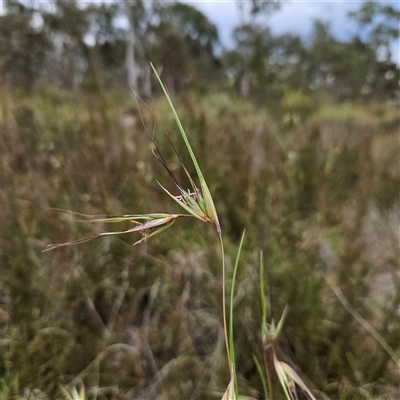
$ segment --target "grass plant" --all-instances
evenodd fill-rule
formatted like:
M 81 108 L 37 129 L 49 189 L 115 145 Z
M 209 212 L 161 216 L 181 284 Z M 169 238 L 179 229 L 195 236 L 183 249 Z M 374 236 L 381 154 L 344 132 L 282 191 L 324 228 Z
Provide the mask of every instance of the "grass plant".
M 173 195 L 159 183 L 162 189 L 189 214 L 174 214 L 156 213 L 137 215 L 109 216 L 103 217 L 73 213 L 78 215 L 91 222 L 97 222 L 116 223 L 129 221 L 136 226 L 119 231 L 105 232 L 58 244 L 49 245 L 45 252 L 61 247 L 81 244 L 108 236 L 137 232 L 142 233 L 142 238 L 133 244 L 137 245 L 169 228 L 178 218 L 191 216 L 201 221 L 210 223 L 214 225 L 221 246 L 222 268 L 222 299 L 223 321 L 225 342 L 228 365 L 231 372 L 231 382 L 223 399 L 237 399 L 237 387 L 235 381 L 235 366 L 232 362 L 233 343 L 232 332 L 232 324 L 230 328 L 230 337 L 228 337 L 226 306 L 226 277 L 225 254 L 220 224 L 213 199 L 209 189 L 180 120 L 167 90 L 152 63 L 151 66 L 166 97 L 197 174 L 200 185 L 199 189 L 195 183 L 174 146 L 173 147 L 192 187 L 192 191 L 183 189 L 168 166 L 154 141 L 156 156 L 168 172 L 180 194 Z M 238 261 L 243 241 L 242 237 L 234 274 L 235 279 Z M 231 308 L 231 322 L 233 317 Z M 232 293 L 234 288 L 233 282 Z
M 195 169 L 200 185 L 200 189 L 195 183 L 172 142 L 171 143 L 183 169 L 192 187 L 192 191 L 183 189 L 160 152 L 154 138 L 152 141 L 155 147 L 154 154 L 168 172 L 180 194 L 174 196 L 158 182 L 162 189 L 189 214 L 174 214 L 158 213 L 102 217 L 68 212 L 91 222 L 120 223 L 128 220 L 136 226 L 118 231 L 106 232 L 63 243 L 50 245 L 45 251 L 53 250 L 60 247 L 76 245 L 109 236 L 138 232 L 142 235 L 141 239 L 135 242 L 134 246 L 139 244 L 169 228 L 178 218 L 191 216 L 203 222 L 207 222 L 214 225 L 220 243 L 222 263 L 222 309 L 225 345 L 228 364 L 230 372 L 230 382 L 221 400 L 238 400 L 245 397 L 239 396 L 237 382 L 233 330 L 233 305 L 236 279 L 239 261 L 244 239 L 244 231 L 239 245 L 233 272 L 230 300 L 229 325 L 228 329 L 226 309 L 226 276 L 225 253 L 221 228 L 213 199 L 184 129 L 167 90 L 152 63 L 150 64 L 166 97 Z M 267 398 L 273 399 L 270 373 L 266 357 L 268 349 L 272 347 L 273 361 L 274 367 L 288 400 L 295 400 L 295 383 L 301 387 L 311 400 L 315 400 L 301 379 L 291 367 L 277 359 L 273 344 L 277 339 L 282 329 L 287 312 L 287 307 L 275 328 L 274 322 L 267 326 L 267 311 L 266 298 L 264 289 L 263 260 L 261 251 L 260 256 L 260 288 L 262 311 L 262 333 L 265 363 L 267 373 L 268 385 L 271 389 Z M 62 386 L 64 394 L 75 400 L 84 396 L 84 388 L 77 392 L 73 384 L 70 395 Z
M 264 284 L 264 267 L 263 252 L 260 250 L 260 296 L 262 315 L 262 320 L 261 335 L 263 346 L 264 364 L 268 383 L 262 377 L 265 396 L 266 399 L 273 400 L 274 398 L 270 367 L 271 363 L 269 359 L 272 358 L 274 369 L 286 396 L 287 400 L 297 400 L 298 396 L 296 387 L 299 387 L 309 400 L 316 400 L 312 394 L 298 374 L 287 363 L 278 360 L 277 353 L 275 347 L 283 328 L 288 312 L 287 306 L 285 307 L 281 317 L 276 326 L 272 318 L 271 323 L 267 322 L 268 309 L 267 302 L 267 297 Z M 253 355 L 253 359 L 255 360 L 259 374 L 263 375 L 261 367 L 255 355 Z

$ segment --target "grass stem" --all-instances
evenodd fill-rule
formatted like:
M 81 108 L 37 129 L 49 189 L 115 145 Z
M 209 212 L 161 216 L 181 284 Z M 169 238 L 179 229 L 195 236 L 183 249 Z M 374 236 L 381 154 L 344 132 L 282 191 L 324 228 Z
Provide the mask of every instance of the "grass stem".
M 229 369 L 231 369 L 231 361 L 229 345 L 228 332 L 227 325 L 226 302 L 226 277 L 225 254 L 224 247 L 223 243 L 222 236 L 219 232 L 218 235 L 220 242 L 221 247 L 222 265 L 222 299 L 223 315 L 223 319 L 224 335 Z

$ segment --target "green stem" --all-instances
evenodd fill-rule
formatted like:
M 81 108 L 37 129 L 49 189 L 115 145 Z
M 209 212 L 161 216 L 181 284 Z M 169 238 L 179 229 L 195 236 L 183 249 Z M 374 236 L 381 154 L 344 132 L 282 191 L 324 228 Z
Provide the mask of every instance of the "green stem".
M 272 384 L 271 373 L 269 368 L 267 364 L 266 370 L 267 374 L 268 389 L 269 393 L 269 400 L 273 400 L 273 389 Z
M 271 374 L 270 369 L 269 367 L 267 353 L 269 349 L 265 347 L 264 352 L 264 361 L 267 378 L 268 393 L 269 397 L 268 395 L 269 400 L 273 400 L 273 392 Z
M 220 240 L 222 260 L 222 296 L 223 316 L 223 320 L 224 334 L 226 349 L 229 368 L 230 370 L 231 368 L 231 361 L 229 345 L 228 334 L 227 324 L 226 305 L 226 290 L 225 286 L 226 286 L 225 260 L 224 247 L 223 243 L 222 236 L 221 234 L 218 234 Z

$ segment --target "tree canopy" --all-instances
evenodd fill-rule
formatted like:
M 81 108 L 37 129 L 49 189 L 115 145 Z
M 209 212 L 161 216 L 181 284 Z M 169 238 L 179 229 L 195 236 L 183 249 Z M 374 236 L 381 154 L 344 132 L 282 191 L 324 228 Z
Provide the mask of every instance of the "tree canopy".
M 305 41 L 300 37 L 292 34 L 272 35 L 267 23 L 251 17 L 234 29 L 234 49 L 224 50 L 220 42 L 217 27 L 200 11 L 187 3 L 158 1 L 148 3 L 138 0 L 128 2 L 82 3 L 71 1 L 53 0 L 45 3 L 11 0 L 7 0 L 5 14 L 0 17 L 4 39 L 1 54 L 1 67 L 7 82 L 31 90 L 34 84 L 44 80 L 69 88 L 75 89 L 83 85 L 87 76 L 95 73 L 98 85 L 125 84 L 127 75 L 129 85 L 146 96 L 150 95 L 154 84 L 151 80 L 149 60 L 162 69 L 171 91 L 179 91 L 187 86 L 218 87 L 222 90 L 232 90 L 245 97 L 261 99 L 267 96 L 280 96 L 285 90 L 324 90 L 337 99 L 354 98 L 394 99 L 398 94 L 399 65 L 394 62 L 391 49 L 399 34 L 400 11 L 392 6 L 369 0 L 347 16 L 356 23 L 355 33 L 346 40 L 339 40 L 331 32 L 328 24 L 315 20 L 311 41 Z M 239 2 L 238 7 L 253 16 L 272 11 L 281 5 L 279 1 L 253 1 L 246 4 Z M 128 27 L 120 22 L 125 19 Z

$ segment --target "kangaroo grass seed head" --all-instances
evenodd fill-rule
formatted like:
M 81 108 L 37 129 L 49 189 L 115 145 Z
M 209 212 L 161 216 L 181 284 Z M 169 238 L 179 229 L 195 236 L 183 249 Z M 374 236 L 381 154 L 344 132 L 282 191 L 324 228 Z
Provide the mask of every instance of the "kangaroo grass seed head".
M 105 232 L 71 241 L 58 244 L 50 244 L 43 252 L 49 251 L 60 247 L 80 244 L 108 236 L 115 235 L 138 232 L 142 234 L 142 238 L 134 243 L 133 246 L 141 243 L 151 237 L 156 235 L 169 228 L 178 218 L 188 216 L 187 214 L 145 214 L 141 215 L 132 215 L 94 218 L 90 218 L 90 216 L 85 216 L 84 221 L 99 222 L 105 222 L 114 223 L 128 220 L 136 226 L 118 231 Z M 82 216 L 85 214 L 78 214 Z
M 292 367 L 285 363 L 281 361 L 279 361 L 274 352 L 273 359 L 274 367 L 278 377 L 286 396 L 288 400 L 293 400 L 298 399 L 296 385 L 302 390 L 307 399 L 312 400 L 316 400 L 306 385 L 301 378 Z
M 214 225 L 219 236 L 221 236 L 221 229 L 214 202 L 209 189 L 187 137 L 186 133 L 182 125 L 174 106 L 166 88 L 152 63 L 150 64 L 164 93 L 169 104 L 180 132 L 195 168 L 200 184 L 200 190 L 196 187 L 192 178 L 183 164 L 179 155 L 174 146 L 173 147 L 180 160 L 181 164 L 185 171 L 188 178 L 192 185 L 194 193 L 196 193 L 196 197 L 194 198 L 187 192 L 177 185 L 182 197 L 181 201 L 176 200 L 183 208 L 197 218 Z M 190 209 L 194 212 L 192 213 L 189 209 Z M 187 201 L 188 204 L 184 203 Z
M 149 136 L 154 146 L 153 153 L 169 174 L 180 194 L 178 195 L 173 195 L 158 182 L 164 191 L 180 205 L 188 214 L 173 214 L 157 213 L 138 215 L 129 215 L 102 217 L 90 216 L 83 214 L 68 212 L 71 214 L 79 215 L 83 221 L 100 222 L 119 222 L 128 220 L 136 226 L 120 231 L 105 232 L 98 234 L 59 244 L 50 244 L 44 251 L 49 251 L 60 247 L 81 244 L 107 236 L 137 232 L 141 233 L 142 238 L 134 243 L 133 246 L 139 244 L 169 228 L 175 221 L 178 217 L 191 216 L 204 222 L 208 222 L 214 225 L 219 236 L 221 239 L 221 230 L 213 199 L 206 183 L 178 116 L 166 89 L 153 65 L 151 65 L 166 96 L 180 131 L 195 167 L 200 183 L 200 189 L 197 187 L 185 166 L 171 139 L 167 133 L 168 138 L 173 148 L 179 159 L 180 163 L 186 174 L 192 187 L 192 192 L 184 190 L 179 184 L 161 153 L 153 137 L 149 133 Z

